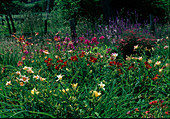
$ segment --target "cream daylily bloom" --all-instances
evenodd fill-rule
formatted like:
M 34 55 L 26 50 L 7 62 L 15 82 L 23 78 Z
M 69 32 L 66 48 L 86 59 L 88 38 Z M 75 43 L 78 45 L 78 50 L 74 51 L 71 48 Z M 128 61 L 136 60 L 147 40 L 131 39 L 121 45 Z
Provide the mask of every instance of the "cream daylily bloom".
M 61 78 L 65 75 L 60 75 L 62 74 L 58 75 L 57 74 L 58 80 L 55 81 L 58 81 L 63 79 Z
M 46 80 L 46 78 L 44 78 L 40 77 L 41 82 L 42 81 Z
M 102 83 L 98 84 L 100 87 L 101 88 L 104 90 L 105 90 L 104 86 L 106 85 L 101 82 Z
M 154 65 L 154 66 L 158 65 L 158 67 L 161 63 L 161 61 L 157 61 Z
M 26 66 L 24 66 L 23 70 L 27 70 L 29 68 Z
M 142 61 L 143 58 L 141 57 L 139 57 L 138 60 Z
M 46 50 L 42 52 L 46 55 L 49 54 L 48 50 Z
M 12 85 L 11 81 L 7 81 L 6 86 L 11 85 Z
M 16 72 L 17 75 L 21 75 L 21 72 L 19 71 Z
M 137 49 L 138 47 L 138 45 L 137 45 L 133 47 L 135 48 L 133 49 Z
M 35 76 L 34 74 L 33 78 L 38 79 L 41 77 L 39 75 Z
M 118 53 L 113 53 L 111 54 L 113 57 L 117 57 L 118 55 Z

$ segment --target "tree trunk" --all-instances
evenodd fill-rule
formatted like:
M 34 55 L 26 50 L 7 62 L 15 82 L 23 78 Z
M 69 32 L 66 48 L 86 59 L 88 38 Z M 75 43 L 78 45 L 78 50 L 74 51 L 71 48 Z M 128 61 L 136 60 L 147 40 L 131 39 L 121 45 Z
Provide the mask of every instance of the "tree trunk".
M 72 18 L 70 21 L 71 35 L 73 41 L 75 41 L 76 35 L 76 23 L 75 18 Z
M 154 15 L 150 14 L 150 29 L 152 34 L 154 35 L 155 31 L 154 21 L 153 16 Z
M 102 8 L 103 8 L 104 18 L 107 23 L 108 24 L 109 24 L 109 20 L 112 16 L 112 13 L 110 4 L 110 0 L 101 0 Z
M 11 21 L 13 32 L 14 33 L 16 33 L 16 30 L 13 19 L 10 13 L 9 16 Z
M 7 23 L 9 31 L 9 34 L 12 34 L 10 26 L 9 20 L 7 15 L 5 15 L 5 16 Z
M 45 30 L 44 28 L 45 35 L 47 32 L 47 23 L 49 11 L 50 4 L 50 0 L 46 0 L 47 4 L 46 15 L 45 26 Z
M 1 22 L 3 26 L 4 24 L 4 22 L 3 15 L 1 15 Z

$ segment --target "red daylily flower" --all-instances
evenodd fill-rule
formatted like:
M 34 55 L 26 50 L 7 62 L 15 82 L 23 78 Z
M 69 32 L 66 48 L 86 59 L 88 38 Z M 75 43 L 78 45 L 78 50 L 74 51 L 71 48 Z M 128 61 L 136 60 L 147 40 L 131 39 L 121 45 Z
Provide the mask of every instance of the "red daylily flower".
M 92 57 L 91 56 L 89 61 L 93 62 L 94 63 L 98 62 L 97 61 L 97 58 Z
M 72 55 L 71 60 L 75 62 L 75 61 L 79 61 L 78 60 L 77 56 L 73 56 Z
M 168 110 L 167 112 L 165 112 L 166 115 L 170 115 L 169 114 Z
M 58 60 L 57 63 L 60 63 L 58 62 L 63 63 L 63 60 Z
M 157 80 L 159 75 L 157 73 L 156 76 L 153 78 L 151 79 L 155 81 L 156 80 Z
M 144 62 L 145 65 L 147 69 L 153 68 L 148 64 L 147 60 L 146 62 Z
M 85 53 L 86 52 L 82 51 L 79 57 L 84 57 Z
M 18 64 L 18 66 L 22 66 L 23 64 L 24 63 L 20 61 L 16 64 Z
M 137 109 L 136 107 L 135 111 L 139 111 L 138 107 Z
M 152 105 L 157 103 L 156 99 L 155 101 L 149 102 L 151 103 L 148 103 Z
M 67 65 L 67 61 L 65 61 L 64 64 L 65 67 Z
M 55 66 L 55 69 L 58 70 L 59 70 L 59 66 Z
M 48 61 L 52 61 L 52 59 L 50 58 L 48 58 Z

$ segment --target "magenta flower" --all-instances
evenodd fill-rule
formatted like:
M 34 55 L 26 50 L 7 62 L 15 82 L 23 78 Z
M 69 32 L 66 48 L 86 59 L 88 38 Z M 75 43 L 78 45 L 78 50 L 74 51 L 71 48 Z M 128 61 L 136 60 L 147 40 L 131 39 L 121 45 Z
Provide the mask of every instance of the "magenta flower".
M 101 40 L 105 38 L 106 37 L 102 36 L 98 39 L 102 39 Z
M 29 52 L 26 50 L 24 50 L 24 53 L 27 55 Z

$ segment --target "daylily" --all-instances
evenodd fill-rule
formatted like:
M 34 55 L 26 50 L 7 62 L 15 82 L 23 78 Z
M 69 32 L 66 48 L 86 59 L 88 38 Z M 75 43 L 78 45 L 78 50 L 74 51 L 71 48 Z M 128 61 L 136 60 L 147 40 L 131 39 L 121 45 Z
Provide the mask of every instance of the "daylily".
M 101 88 L 104 90 L 105 90 L 104 86 L 106 85 L 101 82 L 102 83 L 98 84 L 100 87 Z
M 23 77 L 19 80 L 21 81 L 26 82 L 28 82 L 29 78 L 24 75 L 25 76 L 21 76 Z
M 154 65 L 154 66 L 158 65 L 158 67 L 161 63 L 161 61 L 157 61 Z
M 141 61 L 141 60 L 144 58 L 140 57 L 137 59 Z
M 35 92 L 38 96 L 39 92 L 40 91 L 37 91 L 34 87 L 31 91 L 31 94 L 35 95 L 34 94 Z
M 152 68 L 148 63 L 147 61 L 145 62 L 144 63 L 147 69 Z
M 20 84 L 19 82 L 20 86 L 24 86 L 25 85 L 24 82 L 20 82 Z
M 156 76 L 153 78 L 151 79 L 155 81 L 156 80 L 157 80 L 159 75 L 157 73 Z
M 23 64 L 24 63 L 20 61 L 16 64 L 18 64 L 18 66 L 22 66 Z
M 133 47 L 135 48 L 133 49 L 137 49 L 138 47 L 138 45 L 137 45 Z
M 21 75 L 21 72 L 19 71 L 16 72 L 17 75 Z
M 94 91 L 93 90 L 93 95 L 96 97 L 100 96 L 102 94 L 100 92 Z
M 44 81 L 46 79 L 41 77 L 40 76 L 40 81 Z
M 151 102 L 148 104 L 152 104 L 150 105 L 155 104 L 158 102 L 156 100 Z
M 58 81 L 63 79 L 61 78 L 65 75 L 60 75 L 62 74 L 58 75 L 57 74 L 58 80 L 55 81 Z
M 24 66 L 23 70 L 27 70 L 29 68 L 26 66 Z
M 48 50 L 46 50 L 42 52 L 46 55 L 49 54 Z
M 77 56 L 73 56 L 72 55 L 71 60 L 75 62 L 75 61 L 79 61 L 78 60 Z
M 12 85 L 11 82 L 12 81 L 7 81 L 6 86 L 11 85 Z
M 39 75 L 35 76 L 34 74 L 33 78 L 38 79 L 40 78 Z
M 67 93 L 69 91 L 68 87 L 67 89 L 62 89 L 63 94 L 64 93 Z M 60 91 L 61 91 L 61 90 L 60 89 Z
M 78 83 L 74 84 L 71 84 L 74 91 L 75 90 L 76 90 Z
M 118 53 L 113 53 L 111 54 L 113 57 L 117 57 L 118 55 Z

